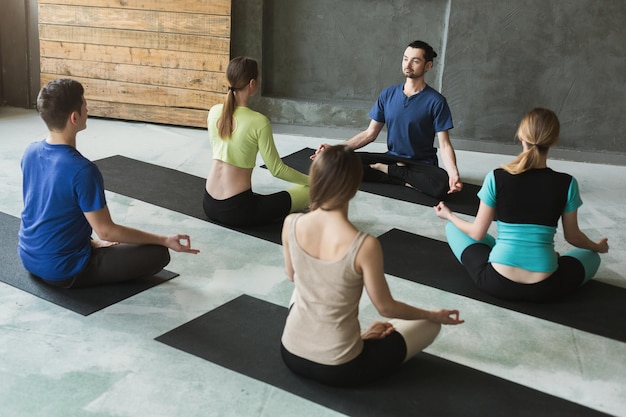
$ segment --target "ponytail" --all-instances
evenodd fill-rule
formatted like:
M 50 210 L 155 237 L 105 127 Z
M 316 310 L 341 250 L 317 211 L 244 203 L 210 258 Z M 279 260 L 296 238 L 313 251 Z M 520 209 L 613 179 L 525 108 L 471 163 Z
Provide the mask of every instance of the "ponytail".
M 560 130 L 560 124 L 558 118 L 554 112 L 548 109 L 540 108 L 535 108 L 525 115 L 520 124 L 516 134 L 517 138 L 527 144 L 526 150 L 519 154 L 515 160 L 508 164 L 501 167 L 511 174 L 519 174 L 538 167 L 542 160 L 542 156 L 548 153 L 549 148 L 558 142 Z
M 225 98 L 221 115 L 218 121 L 218 133 L 219 137 L 223 139 L 227 138 L 231 136 L 234 129 L 233 124 L 233 116 L 235 109 L 235 104 L 234 89 L 229 85 L 227 94 Z
M 221 116 L 218 122 L 218 134 L 221 139 L 226 139 L 231 136 L 234 129 L 233 117 L 236 107 L 236 102 L 235 97 L 236 91 L 243 89 L 249 84 L 251 80 L 258 78 L 258 65 L 255 59 L 239 56 L 230 61 L 227 68 L 226 75 L 229 84 L 227 93 L 225 98 Z
M 519 174 L 534 168 L 538 166 L 541 160 L 540 155 L 540 149 L 535 145 L 529 143 L 529 147 L 518 155 L 515 160 L 506 165 L 502 165 L 501 167 L 511 174 Z

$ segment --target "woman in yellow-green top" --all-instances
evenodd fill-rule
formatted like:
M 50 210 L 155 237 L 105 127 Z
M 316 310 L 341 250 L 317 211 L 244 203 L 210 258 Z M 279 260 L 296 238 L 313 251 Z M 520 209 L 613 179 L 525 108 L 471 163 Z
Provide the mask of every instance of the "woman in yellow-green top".
M 215 105 L 210 109 L 208 117 L 208 130 L 213 152 L 213 162 L 207 179 L 203 205 L 204 211 L 210 219 L 226 224 L 235 226 L 258 225 L 284 219 L 287 214 L 305 209 L 309 205 L 308 186 L 308 176 L 285 165 L 280 158 L 275 146 L 270 122 L 265 116 L 248 108 L 249 98 L 259 90 L 258 65 L 254 59 L 243 57 L 236 57 L 229 62 L 226 74 L 229 85 L 224 104 Z M 261 195 L 252 192 L 251 181 L 252 171 L 255 166 L 257 153 L 260 153 L 267 167 L 273 176 L 295 184 L 287 190 L 268 195 Z

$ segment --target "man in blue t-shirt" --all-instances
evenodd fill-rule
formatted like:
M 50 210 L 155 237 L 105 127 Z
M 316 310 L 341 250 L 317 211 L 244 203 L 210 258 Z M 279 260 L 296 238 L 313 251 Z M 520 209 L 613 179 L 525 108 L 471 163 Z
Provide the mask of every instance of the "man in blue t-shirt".
M 388 88 L 383 91 L 369 113 L 371 120 L 368 128 L 348 140 L 346 144 L 353 149 L 359 149 L 375 140 L 386 123 L 388 134 L 388 152 L 383 154 L 359 152 L 364 164 L 363 181 L 392 183 L 409 186 L 442 201 L 448 194 L 460 191 L 463 185 L 458 172 L 455 153 L 447 131 L 453 127 L 451 113 L 445 97 L 425 83 L 424 76 L 433 66 L 433 60 L 437 55 L 431 46 L 421 41 L 413 41 L 405 50 L 402 62 L 402 67 L 406 82 Z M 437 136 L 445 170 L 438 166 L 437 150 L 434 146 L 434 137 Z M 321 152 L 328 145 L 322 144 L 315 153 Z
M 106 202 L 102 175 L 96 165 L 80 154 L 76 147 L 76 134 L 85 129 L 88 115 L 83 86 L 79 82 L 69 79 L 59 79 L 48 82 L 40 91 L 37 100 L 37 109 L 49 131 L 45 139 L 28 145 L 22 159 L 24 208 L 21 215 L 18 246 L 18 254 L 25 268 L 35 276 L 52 285 L 68 288 L 85 287 L 129 280 L 157 273 L 170 261 L 168 248 L 180 252 L 198 253 L 197 249 L 192 249 L 189 236 L 180 234 L 167 236 L 157 235 L 117 224 L 112 221 Z M 92 239 L 93 230 L 101 240 Z

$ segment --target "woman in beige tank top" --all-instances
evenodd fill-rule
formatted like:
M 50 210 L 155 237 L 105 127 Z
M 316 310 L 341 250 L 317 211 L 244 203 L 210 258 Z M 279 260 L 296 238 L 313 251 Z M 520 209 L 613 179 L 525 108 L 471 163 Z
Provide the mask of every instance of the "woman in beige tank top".
M 383 272 L 382 250 L 377 239 L 358 230 L 348 219 L 348 207 L 360 184 L 362 168 L 360 158 L 346 145 L 329 146 L 316 157 L 311 167 L 310 178 L 311 211 L 305 214 L 292 214 L 285 219 L 282 235 L 287 276 L 296 286 L 281 341 L 282 356 L 287 366 L 295 373 L 331 385 L 349 386 L 373 381 L 389 373 L 432 343 L 439 332 L 441 324 L 462 324 L 458 310 L 423 310 L 395 300 L 392 296 Z M 361 332 L 358 319 L 358 308 L 363 286 L 380 315 L 393 319 L 389 322 L 375 322 L 366 330 Z

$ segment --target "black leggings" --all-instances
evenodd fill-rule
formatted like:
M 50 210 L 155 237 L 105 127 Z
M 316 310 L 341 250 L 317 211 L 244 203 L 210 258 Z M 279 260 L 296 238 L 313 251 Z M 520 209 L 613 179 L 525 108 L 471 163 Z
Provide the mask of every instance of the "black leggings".
M 438 166 L 436 161 L 421 161 L 419 162 L 386 154 L 362 152 L 356 153 L 361 157 L 363 164 L 363 181 L 368 182 L 374 182 L 387 183 L 401 185 L 409 184 L 414 188 L 425 194 L 435 198 L 439 200 L 443 200 L 447 197 L 449 189 L 449 177 L 446 171 Z M 388 165 L 388 175 L 369 166 L 375 163 L 383 163 Z M 397 161 L 407 165 L 401 166 L 397 165 Z
M 541 302 L 553 300 L 578 289 L 584 281 L 585 271 L 583 264 L 576 258 L 569 256 L 559 256 L 558 261 L 558 268 L 554 273 L 544 280 L 533 284 L 525 284 L 512 281 L 498 273 L 488 261 L 491 249 L 488 245 L 478 243 L 468 246 L 461 255 L 461 261 L 478 288 L 495 297 L 508 300 L 531 301 Z
M 205 189 L 203 201 L 203 209 L 208 218 L 217 222 L 232 226 L 249 226 L 260 225 L 283 220 L 291 210 L 291 199 L 290 195 L 287 191 L 283 191 L 268 195 L 255 194 L 250 189 L 224 200 L 217 200 L 210 196 Z
M 406 344 L 402 335 L 395 331 L 383 339 L 371 339 L 365 340 L 362 352 L 354 359 L 344 364 L 336 365 L 324 365 L 302 358 L 291 353 L 281 344 L 281 354 L 284 362 L 291 371 L 301 376 L 312 379 L 327 385 L 348 387 L 372 382 L 392 373 L 404 362 L 407 352 Z
M 163 269 L 170 262 L 170 256 L 168 248 L 158 245 L 117 244 L 109 247 L 92 249 L 91 256 L 85 268 L 74 277 L 62 281 L 43 280 L 49 284 L 66 288 L 80 288 L 108 284 L 117 283 L 154 275 Z

